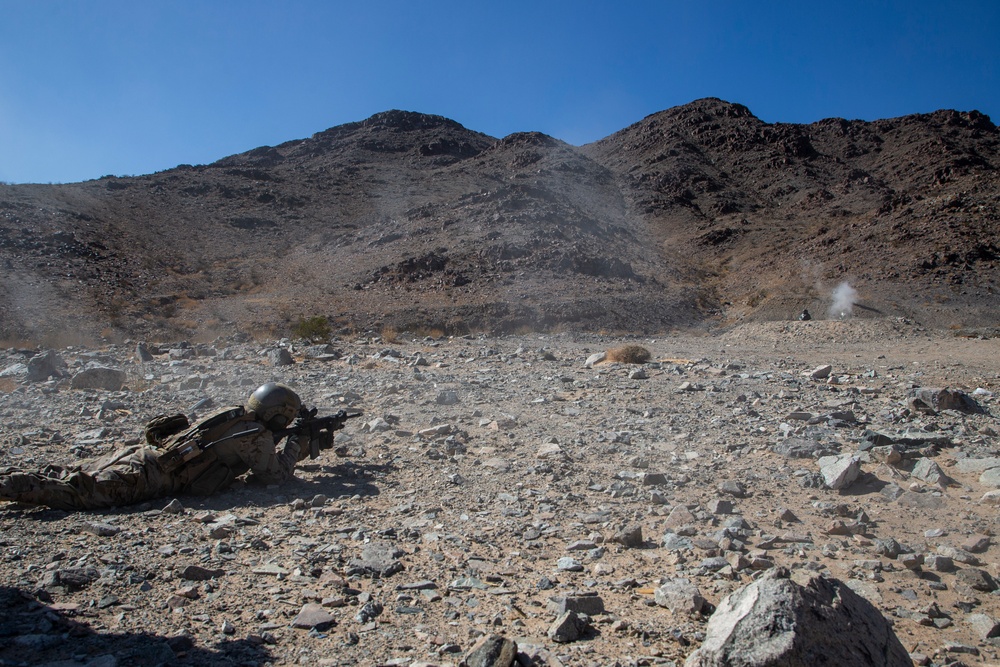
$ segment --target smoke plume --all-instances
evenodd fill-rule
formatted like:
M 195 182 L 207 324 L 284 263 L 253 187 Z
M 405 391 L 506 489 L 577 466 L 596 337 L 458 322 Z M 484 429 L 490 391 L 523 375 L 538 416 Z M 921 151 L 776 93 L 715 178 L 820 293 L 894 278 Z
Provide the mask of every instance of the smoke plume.
M 851 316 L 854 305 L 857 301 L 858 295 L 857 291 L 846 281 L 839 284 L 834 290 L 832 294 L 833 301 L 829 309 L 829 317 L 832 319 L 845 319 Z

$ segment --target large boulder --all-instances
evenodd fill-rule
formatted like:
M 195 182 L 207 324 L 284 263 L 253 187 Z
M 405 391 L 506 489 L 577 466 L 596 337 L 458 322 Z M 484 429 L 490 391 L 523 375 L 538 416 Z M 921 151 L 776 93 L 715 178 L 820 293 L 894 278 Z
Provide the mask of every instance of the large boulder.
M 932 387 L 919 387 L 911 390 L 908 400 L 909 407 L 915 411 L 933 414 L 945 410 L 954 410 L 965 413 L 980 413 L 984 412 L 983 408 L 969 395 L 957 389 Z
M 71 380 L 71 388 L 76 389 L 92 389 L 112 391 L 118 391 L 122 389 L 128 379 L 126 373 L 120 369 L 101 366 L 93 366 L 84 369 L 75 374 Z
M 53 350 L 49 350 L 31 358 L 27 364 L 27 374 L 25 381 L 30 383 L 35 382 L 42 382 L 52 378 L 59 378 L 64 376 L 66 366 L 65 362 L 60 355 Z
M 814 576 L 800 584 L 792 580 L 787 569 L 778 568 L 724 598 L 708 622 L 705 639 L 701 647 L 688 657 L 684 667 L 804 667 L 858 665 L 877 667 L 911 667 L 912 662 L 887 620 L 868 602 L 839 580 Z

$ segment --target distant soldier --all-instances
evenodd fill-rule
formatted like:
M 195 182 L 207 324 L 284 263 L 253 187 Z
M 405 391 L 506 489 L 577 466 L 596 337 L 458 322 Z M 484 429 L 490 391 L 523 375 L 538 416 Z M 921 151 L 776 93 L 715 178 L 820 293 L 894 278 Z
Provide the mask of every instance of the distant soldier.
M 332 416 L 316 419 L 316 410 L 305 411 L 298 395 L 286 385 L 268 382 L 251 393 L 246 408 L 239 406 L 223 409 L 190 426 L 185 415 L 159 416 L 147 424 L 145 434 L 148 446 L 137 445 L 125 448 L 85 465 L 69 467 L 50 465 L 38 471 L 11 469 L 0 470 L 0 499 L 42 505 L 65 510 L 97 509 L 137 503 L 164 496 L 186 494 L 206 496 L 225 489 L 240 475 L 250 471 L 252 478 L 265 484 L 280 483 L 292 477 L 295 465 L 307 456 L 332 447 L 334 431 L 342 428 L 349 415 L 343 411 Z M 283 438 L 284 442 L 280 449 L 276 446 Z
M 812 319 L 811 315 L 807 309 L 804 309 L 800 314 L 798 319 L 801 321 L 808 321 Z

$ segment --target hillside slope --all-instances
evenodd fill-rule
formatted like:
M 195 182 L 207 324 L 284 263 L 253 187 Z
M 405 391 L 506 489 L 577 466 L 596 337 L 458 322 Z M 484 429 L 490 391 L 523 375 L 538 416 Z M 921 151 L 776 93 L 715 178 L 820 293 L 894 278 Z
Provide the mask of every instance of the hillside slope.
M 593 144 L 577 148 L 540 133 L 519 133 L 497 140 L 442 117 L 394 110 L 273 147 L 262 147 L 206 165 L 187 166 L 133 178 L 108 177 L 79 184 L 0 186 L 0 260 L 7 277 L 0 289 L 0 337 L 15 340 L 45 337 L 210 337 L 233 329 L 266 336 L 286 334 L 298 319 L 324 315 L 342 332 L 388 328 L 450 332 L 567 329 L 644 332 L 791 317 L 804 307 L 825 314 L 835 286 L 847 280 L 856 292 L 854 316 L 906 315 L 933 326 L 987 326 L 997 322 L 999 132 L 986 116 L 950 111 L 873 122 L 826 120 L 809 125 L 765 124 L 739 105 L 708 98 L 658 113 Z

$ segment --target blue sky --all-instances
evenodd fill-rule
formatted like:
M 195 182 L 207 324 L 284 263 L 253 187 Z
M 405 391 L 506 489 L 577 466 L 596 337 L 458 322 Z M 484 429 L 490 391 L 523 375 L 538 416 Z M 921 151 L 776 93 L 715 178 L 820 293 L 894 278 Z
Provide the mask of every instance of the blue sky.
M 515 131 L 539 130 L 575 145 L 597 140 L 655 112 L 711 95 L 744 104 L 766 122 L 808 123 L 831 116 L 870 120 L 950 108 L 981 111 L 1000 123 L 1000 2 L 994 0 L 825 2 L 783 1 L 507 1 L 167 0 L 0 0 L 0 182 L 74 182 L 107 175 L 139 175 L 186 164 L 203 164 L 262 145 L 274 145 L 393 108 L 443 115 L 498 138 Z

